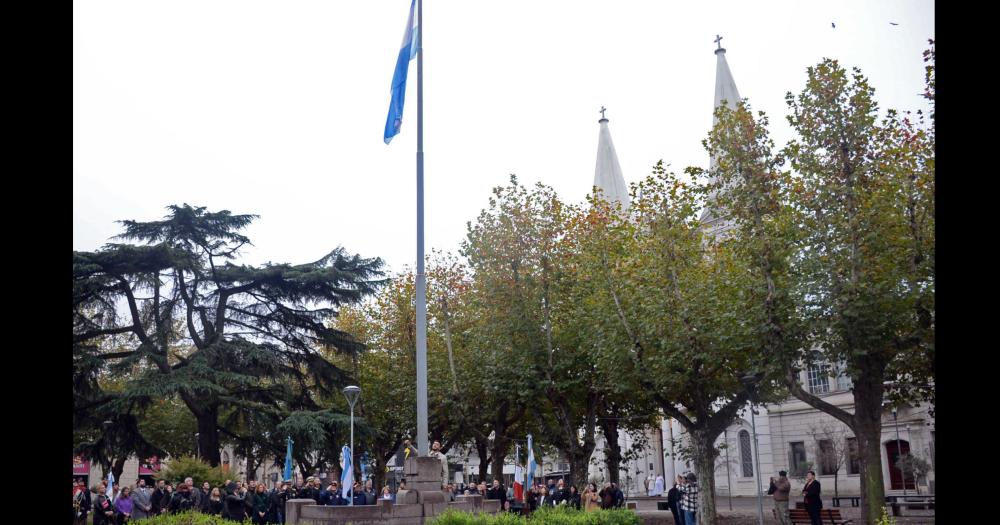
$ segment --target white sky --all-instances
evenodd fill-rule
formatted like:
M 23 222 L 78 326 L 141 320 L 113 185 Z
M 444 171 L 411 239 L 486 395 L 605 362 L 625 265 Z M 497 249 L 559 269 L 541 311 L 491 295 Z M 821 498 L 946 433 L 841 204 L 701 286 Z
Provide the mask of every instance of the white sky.
M 74 1 L 74 250 L 95 250 L 121 231 L 118 219 L 159 220 L 167 205 L 185 203 L 262 215 L 246 232 L 255 245 L 244 252 L 244 263 L 314 261 L 338 245 L 365 256 L 381 256 L 394 271 L 415 262 L 416 60 L 411 62 L 402 132 L 387 146 L 382 142 L 391 78 L 411 0 L 297 1 L 86 1 Z M 935 31 L 932 0 L 712 2 L 521 0 L 427 0 L 424 7 L 426 247 L 457 251 L 469 222 L 487 205 L 491 188 L 506 183 L 511 172 L 528 185 L 542 180 L 568 201 L 581 201 L 593 183 L 600 106 L 604 105 L 626 182 L 639 181 L 660 158 L 680 174 L 685 166 L 709 164 L 701 143 L 710 127 L 716 64 L 714 37 L 719 33 L 740 94 L 770 116 L 772 136 L 779 147 L 790 139 L 784 95 L 803 88 L 806 68 L 827 56 L 860 68 L 870 79 L 882 108 L 924 109 L 922 52 Z

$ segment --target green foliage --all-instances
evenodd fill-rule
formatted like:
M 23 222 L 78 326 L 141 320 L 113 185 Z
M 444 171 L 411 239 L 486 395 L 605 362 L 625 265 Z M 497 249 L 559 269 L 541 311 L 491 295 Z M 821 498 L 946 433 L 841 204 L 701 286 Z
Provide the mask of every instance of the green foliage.
M 896 521 L 889 513 L 887 507 L 881 507 L 881 515 L 875 523 L 875 525 L 896 525 Z
M 912 454 L 904 454 L 897 459 L 896 466 L 908 477 L 914 477 L 918 479 L 922 478 L 932 470 L 931 464 L 927 461 L 919 457 Z
M 562 505 L 554 508 L 542 508 L 533 513 L 530 517 L 526 519 L 523 515 L 503 512 L 494 515 L 488 514 L 475 514 L 449 509 L 430 520 L 428 525 L 525 525 L 529 523 L 543 525 L 640 525 L 642 521 L 635 512 L 625 509 L 600 510 L 587 512 Z
M 191 431 L 190 418 L 179 417 L 180 403 L 196 419 L 201 454 L 213 464 L 220 463 L 220 425 L 240 455 L 283 454 L 284 436 L 272 433 L 285 419 L 297 414 L 285 427 L 312 427 L 302 419 L 311 417 L 328 430 L 341 424 L 319 404 L 340 394 L 340 388 L 349 382 L 349 373 L 322 355 L 322 348 L 339 355 L 352 355 L 363 348 L 352 335 L 325 323 L 343 306 L 360 301 L 382 286 L 382 260 L 361 258 L 339 247 L 313 262 L 303 264 L 267 263 L 258 267 L 235 263 L 241 248 L 251 241 L 241 233 L 258 217 L 183 205 L 170 206 L 168 216 L 158 222 L 120 221 L 125 231 L 117 239 L 138 244 L 109 244 L 94 252 L 73 252 L 74 316 L 74 426 L 79 430 L 99 428 L 103 420 L 117 416 L 123 421 L 114 428 L 123 452 L 149 456 L 143 433 L 156 437 L 176 453 L 186 452 L 185 440 L 159 425 L 164 419 L 179 423 L 176 430 Z M 80 449 L 85 456 L 99 459 L 108 456 L 106 443 L 90 443 Z M 307 465 L 312 452 L 329 449 L 330 438 L 312 450 L 296 449 L 296 458 Z M 101 383 L 105 377 L 123 377 L 121 388 L 113 389 Z M 147 418 L 142 429 L 126 418 Z M 159 406 L 167 399 L 175 406 Z
M 226 473 L 221 467 L 214 467 L 192 456 L 172 457 L 168 464 L 167 462 L 155 477 L 175 484 L 189 477 L 193 479 L 195 486 L 200 488 L 203 482 L 208 481 L 212 487 L 222 487 L 226 479 L 230 479 L 231 475 Z
M 188 511 L 175 514 L 164 514 L 142 520 L 141 523 L 148 525 L 244 525 L 252 523 L 249 518 L 242 522 L 225 519 L 218 516 L 209 515 L 194 511 Z

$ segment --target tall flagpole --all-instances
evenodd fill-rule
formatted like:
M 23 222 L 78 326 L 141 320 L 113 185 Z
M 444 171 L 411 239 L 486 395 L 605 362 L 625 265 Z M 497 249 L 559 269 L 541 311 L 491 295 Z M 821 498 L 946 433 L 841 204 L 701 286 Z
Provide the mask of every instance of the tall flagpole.
M 429 453 L 428 434 L 427 363 L 426 344 L 426 277 L 424 271 L 424 198 L 423 118 L 423 54 L 422 37 L 424 30 L 422 22 L 422 0 L 417 0 L 417 25 L 418 29 L 417 42 L 418 49 L 417 62 L 417 176 L 417 249 L 416 298 L 416 358 L 417 380 L 417 432 L 418 452 L 420 456 L 425 456 Z

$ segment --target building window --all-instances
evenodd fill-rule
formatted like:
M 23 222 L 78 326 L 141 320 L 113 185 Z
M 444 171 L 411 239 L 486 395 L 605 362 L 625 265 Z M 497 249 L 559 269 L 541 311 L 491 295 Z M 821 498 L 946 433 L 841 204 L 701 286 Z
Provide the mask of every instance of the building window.
M 808 469 L 808 465 L 806 461 L 806 454 L 804 442 L 789 442 L 789 460 L 790 470 L 793 477 L 803 476 Z
M 852 381 L 846 370 L 846 363 L 840 362 L 833 370 L 836 383 L 836 391 L 843 391 L 850 390 L 853 385 Z
M 820 469 L 820 475 L 835 475 L 837 471 L 836 451 L 835 451 L 831 440 L 824 439 L 818 441 Z
M 861 462 L 857 438 L 850 437 L 847 438 L 848 462 L 848 474 L 860 474 L 860 464 Z
M 746 430 L 742 430 L 738 433 L 741 461 L 742 473 L 743 477 L 753 477 L 753 469 L 752 452 L 750 442 L 750 434 Z
M 808 384 L 810 393 L 817 394 L 828 393 L 830 385 L 829 376 L 829 367 L 826 365 L 810 365 L 808 368 Z

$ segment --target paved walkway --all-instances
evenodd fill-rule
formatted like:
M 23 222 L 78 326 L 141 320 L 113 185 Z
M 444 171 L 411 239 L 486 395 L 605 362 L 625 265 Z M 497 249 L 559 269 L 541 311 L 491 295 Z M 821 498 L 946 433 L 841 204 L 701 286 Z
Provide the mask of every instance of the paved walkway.
M 729 525 L 756 525 L 758 521 L 758 505 L 756 497 L 732 497 L 730 511 L 730 498 L 726 496 L 716 496 L 716 510 L 722 524 Z M 652 523 L 667 525 L 673 524 L 671 511 L 657 511 L 656 499 L 636 499 L 638 514 L 643 517 L 647 524 Z M 935 523 L 934 510 L 911 510 L 906 512 L 911 515 L 895 518 L 898 525 L 922 525 Z M 773 502 L 769 496 L 762 499 L 764 523 L 770 525 L 779 523 L 772 515 Z M 850 507 L 848 502 L 848 506 L 838 507 L 844 519 L 854 519 L 855 524 L 859 523 L 860 517 L 860 507 Z M 829 506 L 830 502 L 825 500 L 824 505 Z

